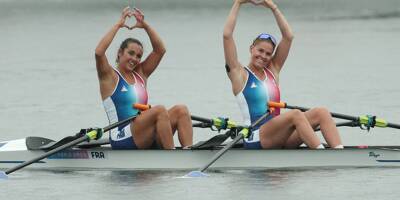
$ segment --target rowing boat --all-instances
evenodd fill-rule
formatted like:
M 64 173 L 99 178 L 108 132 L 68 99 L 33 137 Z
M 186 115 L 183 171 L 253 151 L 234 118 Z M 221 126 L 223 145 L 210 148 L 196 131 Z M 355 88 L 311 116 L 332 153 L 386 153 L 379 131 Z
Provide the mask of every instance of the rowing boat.
M 239 147 L 233 148 L 217 161 L 211 168 L 216 169 L 258 169 L 277 168 L 320 167 L 379 167 L 383 166 L 394 167 L 400 167 L 400 146 L 347 146 L 342 150 L 329 149 L 313 150 L 307 148 L 291 149 L 255 150 L 247 150 Z M 134 170 L 156 170 L 179 169 L 193 169 L 198 168 L 210 159 L 221 147 L 210 149 L 200 149 L 184 150 L 180 149 L 172 150 L 112 150 L 108 145 L 92 148 L 80 148 L 76 147 L 67 149 L 59 152 L 45 159 L 38 161 L 27 167 L 33 169 L 68 169 L 72 170 L 91 169 Z M 46 151 L 40 150 L 28 150 L 26 143 L 26 138 L 0 143 L 0 168 L 9 168 L 35 157 L 42 155 Z
M 342 149 L 309 149 L 305 147 L 294 149 L 281 149 L 253 150 L 245 149 L 239 144 L 242 138 L 247 137 L 252 128 L 269 115 L 269 111 L 249 126 L 242 126 L 238 125 L 227 118 L 220 118 L 209 119 L 191 115 L 191 119 L 201 123 L 193 123 L 193 127 L 208 128 L 215 131 L 227 130 L 226 133 L 217 135 L 206 141 L 199 142 L 190 149 L 160 150 L 153 149 L 145 150 L 112 150 L 108 141 L 101 141 L 102 134 L 122 125 L 127 124 L 137 116 L 132 116 L 126 119 L 109 125 L 103 128 L 93 128 L 83 129 L 73 136 L 68 136 L 57 142 L 46 138 L 38 137 L 29 137 L 10 141 L 0 142 L 0 168 L 8 169 L 0 172 L 0 179 L 7 179 L 9 174 L 23 168 L 44 169 L 67 169 L 74 170 L 91 169 L 136 170 L 198 169 L 187 174 L 186 177 L 203 177 L 208 175 L 204 173 L 209 167 L 216 169 L 256 169 L 279 168 L 340 167 L 400 167 L 400 146 L 346 146 Z M 367 115 L 358 117 L 336 113 L 330 113 L 333 117 L 348 121 L 336 123 L 337 127 L 341 126 L 358 127 L 367 131 L 375 127 L 400 129 L 400 124 L 390 123 L 385 120 L 372 115 Z M 305 111 L 309 108 L 288 105 L 284 103 L 269 102 L 269 107 L 276 107 L 294 109 Z M 234 139 L 223 146 L 224 141 L 230 137 Z M 144 109 L 149 109 L 148 104 Z

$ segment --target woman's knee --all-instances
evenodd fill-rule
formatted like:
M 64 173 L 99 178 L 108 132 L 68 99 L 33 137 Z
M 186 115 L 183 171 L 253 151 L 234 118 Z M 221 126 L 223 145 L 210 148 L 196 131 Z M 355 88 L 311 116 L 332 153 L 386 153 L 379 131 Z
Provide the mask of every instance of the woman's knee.
M 293 124 L 295 124 L 300 121 L 300 122 L 306 120 L 307 120 L 303 112 L 297 109 L 296 109 L 289 111 L 290 117 L 290 118 Z
M 161 105 L 156 105 L 158 106 L 155 106 L 151 108 L 155 113 L 160 114 L 167 112 L 167 108 L 166 110 L 165 106 Z
M 316 121 L 320 121 L 322 119 L 331 118 L 331 115 L 328 109 L 324 107 L 316 107 L 311 110 L 312 114 L 312 118 L 318 120 Z
M 168 110 L 163 106 L 162 105 L 158 105 L 151 108 L 155 110 L 154 111 L 158 119 L 163 118 L 169 118 Z
M 178 105 L 176 105 L 171 108 L 171 113 L 172 111 L 175 115 L 180 116 L 187 116 L 191 115 L 189 113 L 189 111 L 186 105 L 180 104 Z
M 267 138 L 260 138 L 260 143 L 262 148 L 265 149 L 274 149 L 281 148 L 283 147 L 285 142 L 270 138 L 269 139 Z

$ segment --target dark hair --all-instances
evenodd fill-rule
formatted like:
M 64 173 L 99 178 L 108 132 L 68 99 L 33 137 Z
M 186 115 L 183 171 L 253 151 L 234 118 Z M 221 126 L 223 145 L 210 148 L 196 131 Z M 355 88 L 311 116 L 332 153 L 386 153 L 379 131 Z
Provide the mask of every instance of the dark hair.
M 118 52 L 121 51 L 122 51 L 127 48 L 130 43 L 135 43 L 139 45 L 143 50 L 143 45 L 138 39 L 132 38 L 128 38 L 126 39 L 122 42 L 118 51 Z M 119 52 L 117 55 L 116 61 L 118 64 L 119 60 L 119 54 L 118 56 Z

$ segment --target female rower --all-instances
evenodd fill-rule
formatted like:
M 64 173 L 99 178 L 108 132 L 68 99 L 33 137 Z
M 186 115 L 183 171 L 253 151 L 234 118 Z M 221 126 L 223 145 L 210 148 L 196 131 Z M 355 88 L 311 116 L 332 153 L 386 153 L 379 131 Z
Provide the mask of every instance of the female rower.
M 132 10 L 128 7 L 123 10 L 121 18 L 101 40 L 97 46 L 95 52 L 96 66 L 100 87 L 100 91 L 104 107 L 110 123 L 114 123 L 128 118 L 137 114 L 137 116 L 131 123 L 110 132 L 110 143 L 113 149 L 143 149 L 150 148 L 156 145 L 164 149 L 174 149 L 173 133 L 178 129 L 178 138 L 183 148 L 192 145 L 192 128 L 190 115 L 186 106 L 182 105 L 177 105 L 168 110 L 162 106 L 155 106 L 139 115 L 138 110 L 132 107 L 134 103 L 147 104 L 148 96 L 146 88 L 147 84 L 147 80 L 159 64 L 166 51 L 163 42 L 155 31 L 144 19 L 143 13 L 137 9 Z M 122 42 L 117 53 L 116 63 L 115 68 L 110 65 L 105 53 L 116 34 L 122 28 L 127 28 L 130 30 L 136 28 L 141 28 L 145 30 L 149 37 L 153 48 L 152 52 L 142 61 L 143 49 L 143 45 L 139 40 L 132 38 L 128 38 Z M 136 19 L 136 24 L 132 27 L 128 27 L 125 23 L 126 19 L 134 16 Z
M 268 108 L 267 102 L 271 101 L 280 102 L 280 92 L 278 83 L 280 72 L 288 55 L 293 38 L 293 34 L 289 25 L 285 18 L 275 3 L 271 0 L 264 0 L 259 3 L 254 0 L 235 0 L 225 25 L 223 35 L 224 52 L 226 64 L 227 75 L 231 81 L 232 89 L 240 108 L 246 124 L 254 123 L 259 118 L 267 112 Z M 254 128 L 250 137 L 245 139 L 244 144 L 246 148 L 296 148 L 304 143 L 309 147 L 313 149 L 324 148 L 313 129 L 319 126 L 324 137 L 330 147 L 337 148 L 343 148 L 339 134 L 334 122 L 328 110 L 324 108 L 315 108 L 303 113 L 298 110 L 292 110 L 283 114 L 277 109 L 263 122 Z M 257 36 L 254 40 L 250 47 L 250 61 L 247 67 L 244 67 L 239 63 L 235 43 L 233 38 L 233 34 L 239 10 L 242 5 L 250 2 L 254 4 L 263 6 L 271 10 L 276 20 L 282 34 L 282 40 L 277 43 L 276 39 L 271 35 L 264 33 Z

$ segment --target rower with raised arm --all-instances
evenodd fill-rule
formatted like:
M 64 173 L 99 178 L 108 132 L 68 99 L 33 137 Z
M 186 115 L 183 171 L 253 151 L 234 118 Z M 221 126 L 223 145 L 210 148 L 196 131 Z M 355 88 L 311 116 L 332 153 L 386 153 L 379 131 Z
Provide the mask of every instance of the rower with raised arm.
M 280 102 L 279 75 L 287 57 L 294 37 L 291 29 L 288 23 L 276 4 L 271 0 L 255 1 L 257 0 L 235 0 L 232 8 L 226 22 L 223 33 L 223 43 L 227 74 L 231 82 L 233 92 L 239 105 L 241 112 L 246 124 L 249 125 L 268 111 L 268 101 Z M 316 134 L 314 133 L 313 128 L 320 127 L 322 133 L 329 146 L 335 148 L 343 148 L 340 136 L 331 115 L 327 109 L 319 107 L 320 108 L 314 108 L 304 113 L 298 110 L 294 110 L 281 114 L 279 109 L 276 109 L 274 113 L 262 123 L 254 128 L 251 135 L 245 139 L 244 144 L 245 148 L 296 148 L 304 143 L 309 147 L 315 149 L 324 148 Z M 249 48 L 250 52 L 250 61 L 248 65 L 244 66 L 239 62 L 235 43 L 233 37 L 233 33 L 240 7 L 246 3 L 252 3 L 257 6 L 262 6 L 270 10 L 274 16 L 283 38 L 278 42 L 272 35 L 265 33 L 259 34 L 253 41 Z
M 168 110 L 163 106 L 155 106 L 139 115 L 139 111 L 132 106 L 136 103 L 147 104 L 148 100 L 147 87 L 147 81 L 149 77 L 156 69 L 166 51 L 163 43 L 161 39 L 154 29 L 144 20 L 144 15 L 140 10 L 136 8 L 132 10 L 128 7 L 123 10 L 121 18 L 118 21 L 101 40 L 95 50 L 96 66 L 100 87 L 100 91 L 106 113 L 110 123 L 112 123 L 123 120 L 135 115 L 138 115 L 132 122 L 127 125 L 118 127 L 118 130 L 114 130 L 110 132 L 110 142 L 113 149 L 144 149 L 156 146 L 166 149 L 174 149 L 173 133 L 178 130 L 178 137 L 182 147 L 186 147 L 192 145 L 192 137 L 193 131 L 189 112 L 186 106 L 182 105 L 177 105 Z M 122 42 L 117 53 L 116 66 L 114 67 L 110 65 L 105 53 L 117 33 L 122 28 L 126 28 L 130 30 L 137 28 L 144 29 L 148 35 L 154 50 L 142 61 L 143 51 L 143 46 L 141 42 L 134 38 L 128 38 Z M 136 23 L 132 28 L 125 24 L 126 19 L 134 16 Z

